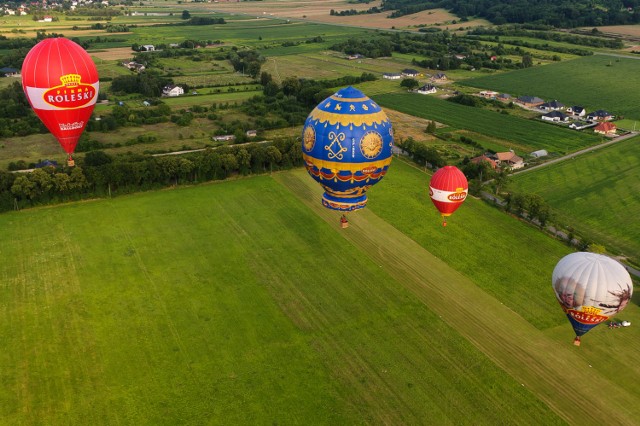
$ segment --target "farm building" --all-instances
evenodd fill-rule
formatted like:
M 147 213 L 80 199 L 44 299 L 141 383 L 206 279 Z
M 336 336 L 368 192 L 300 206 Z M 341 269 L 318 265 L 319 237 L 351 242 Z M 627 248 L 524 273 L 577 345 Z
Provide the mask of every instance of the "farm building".
M 500 152 L 495 154 L 495 158 L 497 158 L 497 163 L 502 166 L 503 164 L 512 169 L 518 169 L 524 167 L 524 162 L 523 158 L 515 154 L 514 151 L 511 150 L 507 152 Z
M 482 162 L 487 162 L 490 166 L 494 170 L 498 167 L 496 161 L 489 157 L 483 154 L 483 155 L 476 157 L 472 158 L 470 161 L 475 164 L 478 164 Z
M 538 158 L 543 157 L 548 155 L 548 152 L 545 150 L 539 150 L 532 152 L 530 155 L 535 158 Z
M 538 97 L 532 96 L 521 96 L 516 99 L 516 103 L 517 102 L 522 105 L 528 107 L 536 107 L 544 103 L 544 100 Z
M 426 84 L 416 89 L 417 94 L 418 93 L 423 94 L 429 94 L 436 93 L 437 89 L 436 90 L 436 86 L 430 84 Z
M 257 135 L 257 130 L 247 130 L 245 134 L 246 134 L 247 137 L 256 137 Z
M 233 135 L 220 135 L 216 136 L 213 136 L 212 139 L 214 141 L 230 141 L 235 140 L 235 136 Z
M 479 93 L 481 97 L 492 99 L 497 97 L 499 93 L 494 91 L 482 91 Z
M 20 76 L 20 70 L 14 68 L 8 67 L 2 67 L 4 68 L 0 68 L 0 75 L 6 77 L 16 77 Z
M 155 51 L 155 46 L 153 45 L 142 45 L 141 48 L 141 50 L 148 51 Z
M 560 102 L 556 100 L 553 101 L 547 102 L 546 102 L 538 106 L 540 107 L 537 107 L 543 110 L 554 111 L 562 110 L 565 109 L 565 105 Z
M 607 136 L 612 136 L 616 135 L 617 128 L 615 124 L 614 123 L 606 122 L 599 122 L 594 128 L 594 132 L 597 133 Z
M 163 96 L 173 97 L 178 96 L 184 94 L 184 90 L 182 87 L 174 85 L 168 85 L 163 88 Z
M 565 122 L 569 121 L 569 116 L 560 111 L 555 111 L 555 110 L 541 116 L 541 119 L 546 121 L 557 122 Z
M 614 115 L 605 110 L 597 110 L 587 115 L 587 119 L 595 121 L 608 121 L 613 119 Z
M 402 74 L 398 73 L 384 73 L 383 76 L 384 79 L 396 80 L 402 78 Z

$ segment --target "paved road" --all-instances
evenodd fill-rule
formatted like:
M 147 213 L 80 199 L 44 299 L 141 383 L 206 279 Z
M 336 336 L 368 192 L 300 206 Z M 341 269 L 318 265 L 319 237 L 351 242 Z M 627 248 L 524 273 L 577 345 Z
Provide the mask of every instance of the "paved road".
M 574 158 L 574 157 L 597 150 L 622 141 L 638 135 L 638 132 L 629 132 L 629 133 L 612 139 L 612 140 L 606 142 L 598 145 L 589 147 L 572 153 L 568 154 L 564 156 L 547 161 L 541 164 L 524 169 L 515 171 L 510 174 L 515 175 L 524 173 L 554 164 L 563 161 Z

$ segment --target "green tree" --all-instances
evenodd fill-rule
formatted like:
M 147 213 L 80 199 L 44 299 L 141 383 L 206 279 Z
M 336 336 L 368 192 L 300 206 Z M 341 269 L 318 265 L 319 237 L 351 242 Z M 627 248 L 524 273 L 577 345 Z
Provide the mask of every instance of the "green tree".
M 191 17 L 190 12 L 187 10 L 183 10 L 181 17 L 181 19 L 186 20 L 190 19 Z
M 528 68 L 533 66 L 533 58 L 529 55 L 526 54 L 522 56 L 522 68 Z
M 418 87 L 420 84 L 416 79 L 410 78 L 406 78 L 405 80 L 404 78 L 400 84 L 401 87 L 404 87 L 408 89 L 408 90 L 412 90 Z

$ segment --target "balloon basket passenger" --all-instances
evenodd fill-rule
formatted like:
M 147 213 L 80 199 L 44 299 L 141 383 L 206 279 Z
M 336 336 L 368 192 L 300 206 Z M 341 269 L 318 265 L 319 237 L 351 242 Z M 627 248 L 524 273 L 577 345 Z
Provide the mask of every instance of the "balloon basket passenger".
M 341 227 L 342 228 L 347 228 L 349 227 L 349 223 L 345 215 L 343 214 L 340 219 Z
M 75 166 L 75 162 L 71 155 L 69 155 L 67 159 L 67 166 L 69 167 L 73 167 Z

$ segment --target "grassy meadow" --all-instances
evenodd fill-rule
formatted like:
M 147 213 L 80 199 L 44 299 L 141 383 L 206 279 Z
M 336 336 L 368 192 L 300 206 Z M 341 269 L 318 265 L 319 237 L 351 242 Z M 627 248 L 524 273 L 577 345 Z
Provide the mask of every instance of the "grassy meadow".
M 539 121 L 529 120 L 484 109 L 465 106 L 433 97 L 410 93 L 392 93 L 373 96 L 374 100 L 384 107 L 392 108 L 419 117 L 439 122 L 456 129 L 463 129 L 483 134 L 496 139 L 495 143 L 501 145 L 506 149 L 513 148 L 520 156 L 539 149 L 545 149 L 551 152 L 562 153 L 569 153 L 598 143 L 602 139 L 593 135 L 551 125 Z
M 558 222 L 574 228 L 577 233 L 596 243 L 603 245 L 616 254 L 626 255 L 636 264 L 640 263 L 640 229 L 633 220 L 640 215 L 640 200 L 638 184 L 640 180 L 640 160 L 639 137 L 635 137 L 563 162 L 548 166 L 541 169 L 513 176 L 509 188 L 516 192 L 539 194 L 553 207 Z
M 469 86 L 509 93 L 516 96 L 526 95 L 537 96 L 547 100 L 556 99 L 567 105 L 582 105 L 589 111 L 605 109 L 617 116 L 623 116 L 630 119 L 640 119 L 640 107 L 633 96 L 628 95 L 636 92 L 640 84 L 640 61 L 636 59 L 604 55 L 594 55 L 540 67 L 533 67 L 527 69 L 469 79 L 459 83 Z
M 301 170 L 242 180 L 1 214 L 0 227 L 5 230 L 0 269 L 0 354 L 0 417 L 9 424 L 160 424 L 193 423 L 232 424 L 263 423 L 295 424 L 420 423 L 426 419 L 437 424 L 496 424 L 506 421 L 523 424 L 593 424 L 607 420 L 630 425 L 639 413 L 637 383 L 640 371 L 627 354 L 638 349 L 637 330 L 593 330 L 579 351 L 570 344 L 571 331 L 553 297 L 549 283 L 550 266 L 568 250 L 556 242 L 470 198 L 444 229 L 425 196 L 426 174 L 396 161 L 385 180 L 372 190 L 369 208 L 350 216 L 351 228 L 339 230 L 337 213 L 320 207 L 320 187 Z M 640 320 L 637 304 L 632 304 L 627 319 Z M 485 278 L 498 265 L 512 272 Z M 605 343 L 619 351 L 605 351 Z M 481 251 L 480 261 L 469 260 Z

